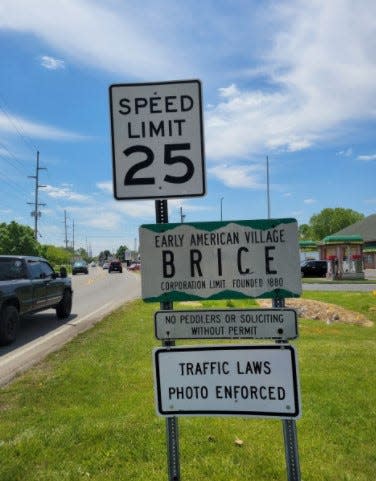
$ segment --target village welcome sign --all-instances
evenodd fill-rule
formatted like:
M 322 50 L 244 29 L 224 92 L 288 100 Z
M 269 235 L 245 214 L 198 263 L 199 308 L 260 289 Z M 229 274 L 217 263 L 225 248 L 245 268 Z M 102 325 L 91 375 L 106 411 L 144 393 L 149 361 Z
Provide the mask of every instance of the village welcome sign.
M 298 241 L 297 220 L 290 218 L 284 219 L 250 220 L 219 222 L 205 222 L 174 224 L 149 224 L 140 226 L 140 249 L 142 264 L 142 296 L 145 301 L 157 302 L 188 300 L 297 297 L 301 294 L 301 280 Z

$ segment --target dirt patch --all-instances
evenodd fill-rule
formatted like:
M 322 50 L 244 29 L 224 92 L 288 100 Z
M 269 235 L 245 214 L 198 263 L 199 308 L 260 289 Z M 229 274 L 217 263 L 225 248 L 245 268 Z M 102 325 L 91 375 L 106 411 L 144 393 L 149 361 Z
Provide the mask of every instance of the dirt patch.
M 372 327 L 374 323 L 362 314 L 347 310 L 339 306 L 332 304 L 319 301 L 304 299 L 286 299 L 285 302 L 286 307 L 297 309 L 298 316 L 303 318 L 323 321 L 329 324 L 336 323 L 354 324 L 366 327 Z M 257 301 L 260 306 L 266 308 L 270 308 L 272 304 L 271 300 L 266 300 L 262 299 Z
M 336 305 L 319 301 L 304 299 L 298 298 L 300 299 L 285 299 L 285 306 L 296 309 L 298 316 L 303 318 L 323 321 L 328 324 L 337 323 L 355 324 L 365 327 L 372 327 L 374 323 L 362 314 L 352 311 L 346 310 L 346 309 Z M 260 299 L 256 301 L 262 308 L 272 308 L 272 301 L 268 299 Z M 203 307 L 203 304 L 199 301 L 186 301 L 179 304 L 194 307 Z

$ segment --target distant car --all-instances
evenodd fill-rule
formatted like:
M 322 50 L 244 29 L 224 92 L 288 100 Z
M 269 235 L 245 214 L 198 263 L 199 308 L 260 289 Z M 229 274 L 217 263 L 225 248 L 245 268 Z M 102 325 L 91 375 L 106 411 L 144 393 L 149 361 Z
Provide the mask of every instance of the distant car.
M 91 265 L 91 267 L 96 267 L 96 263 L 94 262 L 92 262 Z
M 72 267 L 72 275 L 75 275 L 79 273 L 88 274 L 88 267 L 85 261 L 75 261 Z
M 301 273 L 302 277 L 325 277 L 327 273 L 327 261 L 323 260 L 307 260 L 302 262 L 301 267 Z
M 133 271 L 139 271 L 141 268 L 141 263 L 139 262 L 133 262 L 135 263 L 131 263 L 128 267 L 128 270 Z
M 122 273 L 122 264 L 121 262 L 117 260 L 112 260 L 109 265 L 108 270 L 109 273 L 114 272 L 118 272 Z
M 104 270 L 105 269 L 108 269 L 109 267 L 109 263 L 108 262 L 104 262 L 102 266 Z

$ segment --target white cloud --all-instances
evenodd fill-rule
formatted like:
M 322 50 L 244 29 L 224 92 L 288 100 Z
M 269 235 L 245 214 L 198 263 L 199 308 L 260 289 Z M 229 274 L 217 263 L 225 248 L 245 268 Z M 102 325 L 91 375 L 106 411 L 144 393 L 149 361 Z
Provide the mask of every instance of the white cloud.
M 264 184 L 260 183 L 258 171 L 259 171 L 259 167 L 255 165 L 234 165 L 222 164 L 208 169 L 208 173 L 220 180 L 228 187 L 243 188 L 263 188 Z
M 365 161 L 376 160 L 376 154 L 372 154 L 368 155 L 361 155 L 357 156 L 357 159 L 360 160 Z
M 64 69 L 65 67 L 65 62 L 62 60 L 57 59 L 49 56 L 42 56 L 40 60 L 41 60 L 41 65 L 45 68 L 49 70 L 55 70 Z
M 307 198 L 306 200 L 305 198 L 303 202 L 306 204 L 313 204 L 317 202 L 315 199 L 311 198 Z
M 141 200 L 139 201 L 114 201 L 113 209 L 122 214 L 128 215 L 132 218 L 140 219 L 140 223 L 142 221 L 155 222 L 155 203 L 152 201 L 147 201 Z
M 352 148 L 347 148 L 347 149 L 340 151 L 335 155 L 339 155 L 337 156 L 351 157 L 353 153 L 353 152 Z
M 351 0 L 270 2 L 264 7 L 255 8 L 258 2 L 240 2 L 240 8 L 235 4 L 229 17 L 219 12 L 215 2 L 204 2 L 197 17 L 191 3 L 166 0 L 160 4 L 151 0 L 145 0 L 142 10 L 136 0 L 121 4 L 111 1 L 68 0 L 53 2 L 38 0 L 2 0 L 0 7 L 0 28 L 29 34 L 39 38 L 62 57 L 127 78 L 166 78 L 166 71 L 171 79 L 197 75 L 212 82 L 218 76 L 218 63 L 223 58 L 230 58 L 230 52 L 244 53 L 243 49 L 253 38 L 261 39 L 249 48 L 249 65 L 240 71 L 226 72 L 216 103 L 212 97 L 205 116 L 205 149 L 212 167 L 209 172 L 230 187 L 257 188 L 261 186 L 256 172 L 239 165 L 240 159 L 245 162 L 253 155 L 278 150 L 293 152 L 306 149 L 318 143 L 324 144 L 351 128 L 350 121 L 376 119 L 376 61 L 375 34 L 376 2 L 369 0 L 355 2 Z M 43 138 L 77 140 L 83 137 L 73 133 L 20 119 L 27 135 Z M 0 114 L 0 130 L 12 130 Z M 221 170 L 224 159 L 231 159 L 225 175 Z M 254 65 L 251 60 L 256 52 L 263 65 Z M 250 24 L 264 34 L 252 36 Z M 110 186 L 98 185 L 100 189 L 110 191 Z M 347 149 L 338 155 L 348 155 L 351 149 Z M 230 27 L 237 26 L 236 35 Z M 263 84 L 256 83 L 262 77 Z M 194 36 L 189 28 L 193 25 Z
M 105 181 L 101 182 L 98 182 L 96 185 L 100 190 L 109 193 L 113 194 L 113 185 L 112 181 Z
M 270 51 L 266 53 L 263 74 L 274 88 L 264 91 L 237 87 L 233 84 L 219 90 L 220 101 L 215 107 L 208 110 L 206 117 L 207 154 L 213 158 L 225 158 L 229 156 L 244 158 L 253 153 L 265 152 L 268 148 L 292 151 L 305 149 L 319 142 L 326 142 L 345 132 L 349 128 L 348 121 L 376 119 L 376 51 L 374 47 L 376 3 L 372 0 L 355 3 L 349 0 L 318 0 L 314 2 L 296 1 L 276 2 L 268 12 L 275 27 L 275 33 Z
M 128 244 L 133 236 L 138 235 L 138 226 L 144 223 L 155 223 L 155 202 L 142 200 L 138 201 L 117 201 L 107 196 L 107 191 L 104 199 L 99 200 L 93 197 L 83 205 L 70 205 L 67 211 L 70 217 L 75 219 L 76 224 L 89 229 L 95 229 L 98 231 L 103 231 L 111 237 L 111 233 L 121 233 L 128 237 Z M 183 213 L 194 212 L 208 210 L 208 207 L 201 205 L 193 205 L 183 199 L 170 199 L 169 204 L 169 218 L 177 218 L 180 210 L 180 206 L 183 206 Z M 110 184 L 110 182 L 100 182 L 101 186 Z M 88 235 L 95 237 L 95 233 L 91 231 Z M 63 193 L 65 189 L 61 189 Z
M 63 141 L 78 141 L 88 139 L 84 136 L 76 133 L 46 125 L 30 121 L 22 117 L 12 114 L 6 115 L 0 112 L 0 132 L 5 132 L 9 134 L 16 135 L 18 131 L 22 134 L 33 138 L 48 139 Z
M 231 84 L 229 87 L 219 88 L 219 92 L 220 96 L 227 98 L 239 96 L 240 92 L 236 86 L 235 84 Z
M 128 76 L 154 78 L 165 77 L 166 73 L 174 78 L 190 71 L 185 65 L 185 56 L 180 53 L 178 63 L 174 50 L 179 39 L 179 22 L 171 22 L 171 17 L 176 15 L 176 8 L 172 2 L 162 7 L 158 4 L 158 9 L 144 1 L 143 9 L 131 2 L 124 4 L 99 2 L 91 0 L 70 0 L 51 2 L 40 0 L 2 0 L 0 8 L 0 28 L 29 33 L 45 41 L 49 46 L 80 63 Z
M 72 201 L 87 202 L 89 199 L 89 197 L 72 191 L 69 186 L 65 185 L 61 187 L 55 187 L 50 185 L 46 185 L 43 189 L 43 192 L 50 197 L 56 199 L 62 199 Z
M 105 213 L 96 211 L 97 212 L 90 212 L 86 219 L 82 220 L 84 225 L 90 227 L 97 228 L 108 231 L 108 230 L 112 231 L 115 228 L 120 225 L 120 217 L 118 213 L 109 211 Z

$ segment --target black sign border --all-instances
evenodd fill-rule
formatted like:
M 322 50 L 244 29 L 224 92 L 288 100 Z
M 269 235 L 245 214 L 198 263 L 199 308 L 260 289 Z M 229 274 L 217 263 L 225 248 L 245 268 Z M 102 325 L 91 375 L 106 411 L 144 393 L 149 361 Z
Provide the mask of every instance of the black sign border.
M 202 197 L 206 195 L 206 179 L 204 139 L 202 91 L 202 85 L 200 79 L 193 79 L 189 80 L 180 80 L 156 82 L 112 84 L 109 88 L 110 114 L 111 136 L 112 157 L 113 179 L 113 195 L 116 200 L 151 200 L 193 197 Z M 183 195 L 171 195 L 157 196 L 155 195 L 138 197 L 119 197 L 117 194 L 116 184 L 115 151 L 114 126 L 113 106 L 112 97 L 112 89 L 119 87 L 152 86 L 178 84 L 185 84 L 187 83 L 191 84 L 194 83 L 198 83 L 200 133 L 201 138 L 202 178 L 202 192 L 200 193 Z
M 198 347 L 162 348 L 158 348 L 154 350 L 155 374 L 157 397 L 157 410 L 160 415 L 168 417 L 182 415 L 227 416 L 244 416 L 264 418 L 295 419 L 299 418 L 301 414 L 300 400 L 297 369 L 297 364 L 294 347 L 285 343 L 280 345 L 239 346 L 222 345 Z M 294 409 L 291 413 L 281 412 L 264 412 L 258 411 L 206 410 L 188 410 L 184 411 L 180 410 L 168 411 L 164 411 L 162 407 L 161 388 L 159 362 L 159 354 L 165 352 L 209 351 L 218 350 L 261 350 L 259 349 L 290 350 L 292 369 L 293 367 L 294 403 Z
M 292 311 L 294 314 L 296 336 L 292 337 L 287 337 L 282 335 L 278 336 L 270 337 L 238 336 L 234 336 L 208 337 L 204 336 L 186 337 L 158 337 L 157 328 L 157 315 L 167 313 L 172 315 L 177 313 L 196 312 L 195 310 L 190 311 L 184 310 L 159 310 L 154 313 L 154 334 L 156 339 L 165 341 L 178 340 L 195 340 L 204 339 L 208 340 L 219 339 L 251 339 L 258 340 L 256 339 L 285 340 L 290 340 L 299 338 L 298 328 L 297 313 L 296 309 L 290 308 L 272 308 L 260 309 L 256 308 L 254 309 L 207 309 L 209 310 L 200 309 L 196 310 L 199 312 L 226 312 L 231 313 L 232 311 L 239 312 L 252 312 L 252 310 L 259 312 L 263 310 L 280 312 L 281 311 Z

